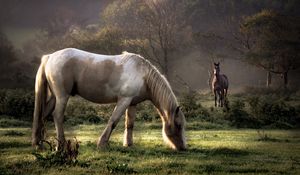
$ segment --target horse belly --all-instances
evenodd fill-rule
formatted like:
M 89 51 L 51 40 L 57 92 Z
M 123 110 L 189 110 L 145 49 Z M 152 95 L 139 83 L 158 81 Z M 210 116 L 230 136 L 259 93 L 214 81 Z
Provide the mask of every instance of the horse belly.
M 111 103 L 116 102 L 119 94 L 120 88 L 120 79 L 122 70 L 120 66 L 116 65 L 113 61 L 109 60 L 105 60 L 94 64 L 90 65 L 85 69 L 77 73 L 74 80 L 74 84 L 76 87 L 76 94 L 77 94 L 90 101 L 98 103 Z
M 113 103 L 117 101 L 118 95 L 118 94 L 113 91 L 108 87 L 102 86 L 98 87 L 86 86 L 79 86 L 76 94 L 77 94 L 87 100 L 97 103 Z

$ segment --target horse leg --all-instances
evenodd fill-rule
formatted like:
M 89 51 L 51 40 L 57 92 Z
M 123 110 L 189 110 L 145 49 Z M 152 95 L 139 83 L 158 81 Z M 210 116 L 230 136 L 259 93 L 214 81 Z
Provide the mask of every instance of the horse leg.
M 129 106 L 127 110 L 126 109 L 125 124 L 124 139 L 123 146 L 131 146 L 133 143 L 133 139 L 132 134 L 134 125 L 134 121 L 136 116 L 136 106 Z
M 215 89 L 214 91 L 215 103 L 215 107 L 217 107 L 217 95 Z
M 221 107 L 223 107 L 224 103 L 224 90 L 221 91 L 221 95 L 220 98 L 221 96 L 220 102 L 221 100 Z
M 57 150 L 61 150 L 63 147 L 65 143 L 64 129 L 63 128 L 64 114 L 65 108 L 67 104 L 69 96 L 66 96 L 62 97 L 57 97 L 56 100 L 55 108 L 53 114 L 54 121 L 57 135 L 58 143 Z
M 224 89 L 225 93 L 225 98 L 227 98 L 227 95 L 228 89 L 226 89 L 228 88 Z
M 47 103 L 45 110 L 45 117 L 48 117 L 53 112 L 55 108 L 56 98 L 53 96 L 52 95 Z
M 110 119 L 109 120 L 107 125 L 99 139 L 97 145 L 99 147 L 105 147 L 107 144 L 110 137 L 112 131 L 116 126 L 122 115 L 128 107 L 130 105 L 132 98 L 130 97 L 123 98 L 119 99 L 115 108 Z
M 218 91 L 218 107 L 221 107 L 221 93 L 222 92 Z

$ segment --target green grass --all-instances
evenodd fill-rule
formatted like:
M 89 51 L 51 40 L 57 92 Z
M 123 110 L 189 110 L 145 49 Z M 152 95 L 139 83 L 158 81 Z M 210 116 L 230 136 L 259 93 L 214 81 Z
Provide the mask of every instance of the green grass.
M 256 130 L 240 130 L 224 128 L 216 129 L 200 129 L 196 127 L 192 127 L 195 123 L 188 124 L 187 137 L 189 149 L 183 152 L 172 151 L 163 144 L 160 125 L 159 123 L 147 123 L 137 122 L 134 134 L 135 146 L 126 149 L 122 145 L 124 125 L 120 123 L 112 135 L 109 147 L 105 149 L 99 150 L 96 147 L 96 141 L 105 125 L 83 125 L 66 128 L 66 136 L 69 138 L 76 136 L 80 143 L 79 155 L 78 159 L 79 163 L 76 165 L 42 167 L 36 160 L 32 154 L 32 150 L 30 143 L 31 128 L 0 128 L 0 174 L 53 174 L 57 175 L 80 174 L 174 174 L 283 174 L 300 174 L 300 134 L 299 130 L 264 130 L 264 134 L 270 139 L 262 139 Z M 55 133 L 52 126 L 48 133 L 52 137 Z

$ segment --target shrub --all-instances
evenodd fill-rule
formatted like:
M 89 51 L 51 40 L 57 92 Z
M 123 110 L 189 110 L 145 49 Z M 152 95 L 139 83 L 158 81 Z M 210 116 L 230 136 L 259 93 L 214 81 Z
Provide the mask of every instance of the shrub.
M 255 96 L 253 97 L 248 98 L 250 109 L 250 113 L 255 117 L 263 122 L 263 125 L 271 125 L 282 128 L 289 128 L 296 124 L 297 119 L 297 115 L 296 108 L 289 105 L 281 99 L 277 100 L 268 96 L 260 97 Z
M 156 120 L 160 119 L 160 117 L 158 113 L 155 108 L 151 102 L 145 102 L 143 103 L 142 103 L 138 105 L 137 106 L 137 117 L 136 115 L 137 120 L 144 121 L 156 121 Z
M 103 119 L 98 116 L 90 114 L 90 115 L 73 116 L 68 116 L 66 119 L 66 124 L 73 126 L 81 124 L 95 124 L 102 123 L 103 121 Z
M 32 125 L 28 122 L 26 121 L 16 120 L 18 119 L 6 118 L 1 118 L 0 121 L 0 127 L 6 128 L 7 127 L 28 127 Z
M 64 146 L 59 150 L 57 151 L 53 151 L 56 146 L 54 140 L 46 141 L 42 141 L 46 143 L 47 143 L 49 147 L 50 147 L 48 151 L 44 153 L 34 152 L 32 153 L 36 158 L 37 163 L 44 167 L 58 166 L 63 165 L 77 165 L 78 163 L 77 157 L 79 153 L 79 143 L 76 138 L 73 140 L 66 140 L 66 142 Z
M 70 102 L 68 104 L 65 112 L 66 116 L 70 116 L 74 117 L 75 116 L 92 115 L 97 115 L 97 112 L 95 107 L 91 104 L 87 102 L 82 99 L 78 99 L 74 100 L 70 99 Z
M 7 131 L 4 133 L 4 136 L 22 136 L 26 135 L 22 132 L 11 130 Z
M 239 128 L 244 127 L 256 128 L 260 127 L 260 122 L 254 118 L 251 117 L 245 110 L 245 103 L 240 100 L 235 100 L 237 101 L 233 101 L 232 105 L 230 106 L 230 110 L 228 110 L 225 114 L 225 119 L 229 120 L 233 126 L 235 126 Z
M 85 100 L 81 98 L 72 98 L 68 104 L 65 114 L 66 116 L 66 123 L 71 125 L 73 126 L 79 124 L 92 124 L 90 123 L 96 124 L 107 121 L 110 117 L 113 110 L 113 105 L 102 105 L 94 104 Z
M 201 104 L 197 102 L 198 100 L 198 95 L 195 93 L 191 93 L 193 94 L 184 94 L 180 100 L 183 112 L 184 113 L 186 118 L 189 119 L 200 119 L 204 121 L 209 121 L 210 119 L 210 115 L 207 109 L 203 107 L 202 106 Z
M 34 109 L 34 94 L 32 91 L 17 89 L 14 90 L 10 89 L 11 90 L 5 89 L 1 89 L 0 92 L 0 115 L 7 115 L 12 116 L 17 119 L 26 120 L 32 120 L 33 113 Z

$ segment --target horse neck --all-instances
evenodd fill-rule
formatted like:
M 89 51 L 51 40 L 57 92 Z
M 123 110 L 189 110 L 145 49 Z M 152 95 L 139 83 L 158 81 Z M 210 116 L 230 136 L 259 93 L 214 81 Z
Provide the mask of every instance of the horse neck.
M 172 95 L 165 95 L 165 97 L 156 99 L 154 100 L 155 102 L 154 104 L 161 114 L 162 115 L 166 117 L 166 120 L 171 119 L 169 118 L 175 110 L 178 105 L 176 99 L 173 98 Z
M 218 74 L 214 74 L 214 77 L 217 82 L 221 81 L 220 80 L 220 73 L 216 73 Z
M 154 69 L 155 70 L 150 70 L 148 75 L 147 82 L 149 88 L 151 100 L 156 107 L 159 111 L 162 116 L 169 117 L 174 110 L 175 110 L 178 105 L 178 103 L 174 94 L 169 84 L 165 78 L 156 70 Z

